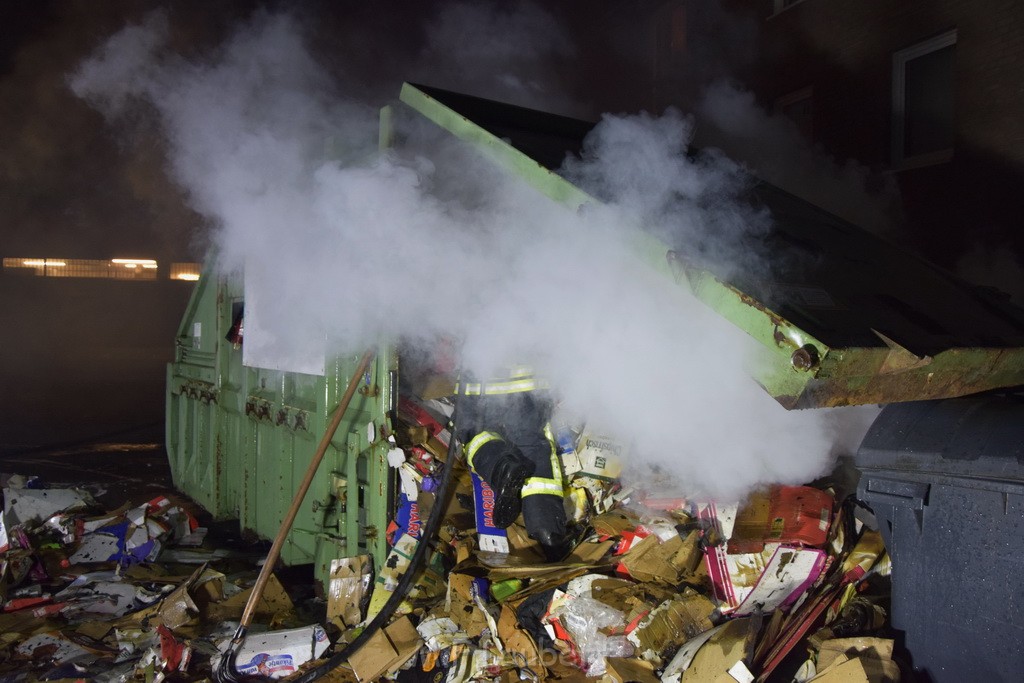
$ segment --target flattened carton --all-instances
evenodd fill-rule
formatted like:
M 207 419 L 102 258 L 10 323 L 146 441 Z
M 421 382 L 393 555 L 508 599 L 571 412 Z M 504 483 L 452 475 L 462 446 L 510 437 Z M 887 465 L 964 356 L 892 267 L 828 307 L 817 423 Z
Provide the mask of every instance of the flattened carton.
M 728 542 L 729 553 L 761 553 L 766 543 L 817 547 L 822 547 L 827 539 L 831 523 L 834 500 L 831 494 L 813 487 L 775 485 L 764 491 L 753 494 L 737 512 L 734 528 Z
M 478 535 L 478 544 L 481 551 L 508 553 L 510 549 L 506 530 L 496 526 L 493 519 L 495 495 L 490 486 L 474 472 L 472 476 L 474 495 L 474 505 Z
M 823 550 L 768 544 L 762 553 L 728 554 L 720 547 L 708 547 L 706 557 L 708 571 L 716 598 L 720 601 L 722 613 L 743 616 L 756 612 L 768 612 L 777 608 L 787 609 L 815 582 L 823 570 L 827 559 L 826 554 Z
M 282 678 L 295 673 L 302 664 L 317 658 L 327 649 L 329 642 L 326 632 L 318 624 L 305 627 L 250 635 L 238 653 L 236 663 L 237 672 L 248 677 L 257 675 L 275 678 Z
M 626 455 L 626 450 L 622 444 L 611 438 L 598 435 L 585 435 L 581 440 L 578 455 L 581 469 L 576 476 L 583 477 L 590 477 L 604 481 L 613 481 L 618 479 L 622 472 L 622 458 Z
M 396 671 L 418 652 L 424 642 L 407 616 L 405 616 L 388 625 L 371 636 L 367 643 L 350 657 L 349 662 L 357 679 L 361 682 L 376 680 L 386 674 Z

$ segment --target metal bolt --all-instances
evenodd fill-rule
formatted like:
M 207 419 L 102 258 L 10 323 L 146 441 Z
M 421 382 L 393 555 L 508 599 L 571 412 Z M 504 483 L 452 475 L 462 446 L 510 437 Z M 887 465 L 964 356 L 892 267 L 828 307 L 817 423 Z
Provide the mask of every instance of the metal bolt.
M 796 370 L 803 371 L 809 371 L 814 369 L 819 365 L 820 359 L 818 351 L 814 345 L 807 344 L 794 351 L 791 357 L 791 364 Z

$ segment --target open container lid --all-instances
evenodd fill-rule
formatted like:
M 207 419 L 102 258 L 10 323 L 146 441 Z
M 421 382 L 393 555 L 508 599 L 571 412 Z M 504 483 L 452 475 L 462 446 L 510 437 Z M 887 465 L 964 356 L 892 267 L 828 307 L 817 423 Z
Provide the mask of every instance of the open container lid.
M 754 282 L 727 281 L 684 258 L 650 235 L 637 235 L 636 247 L 654 268 L 663 272 L 762 344 L 768 359 L 754 378 L 780 403 L 789 409 L 936 399 L 1024 385 L 1024 312 L 994 291 L 969 284 L 907 252 L 770 184 L 759 182 L 753 189 L 754 199 L 770 210 L 774 225 L 766 246 L 768 253 L 802 265 L 785 273 L 784 281 Z M 478 150 L 552 199 L 574 207 L 599 201 L 557 173 L 567 155 L 580 154 L 585 137 L 597 124 L 406 82 L 401 90 L 400 102 Z

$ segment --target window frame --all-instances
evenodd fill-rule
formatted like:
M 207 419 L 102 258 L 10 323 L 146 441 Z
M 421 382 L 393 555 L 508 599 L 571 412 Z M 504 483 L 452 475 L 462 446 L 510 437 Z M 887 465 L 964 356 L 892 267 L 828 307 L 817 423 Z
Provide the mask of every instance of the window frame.
M 947 148 L 910 156 L 905 155 L 906 93 L 906 66 L 908 62 L 931 53 L 957 44 L 958 32 L 956 28 L 892 53 L 892 68 L 891 161 L 894 170 L 904 170 L 948 162 L 953 157 L 954 146 Z
M 814 139 L 814 123 L 813 119 L 814 97 L 814 92 L 813 85 L 809 85 L 787 93 L 776 98 L 773 103 L 773 114 L 784 117 L 797 124 L 785 114 L 785 108 L 804 100 L 810 100 L 812 115 L 808 131 L 801 130 L 801 133 L 805 133 L 809 143 L 813 143 Z
M 803 4 L 807 0 L 793 0 L 787 4 L 785 0 L 772 0 L 772 13 L 768 18 L 770 19 L 782 13 L 791 9 L 796 6 Z

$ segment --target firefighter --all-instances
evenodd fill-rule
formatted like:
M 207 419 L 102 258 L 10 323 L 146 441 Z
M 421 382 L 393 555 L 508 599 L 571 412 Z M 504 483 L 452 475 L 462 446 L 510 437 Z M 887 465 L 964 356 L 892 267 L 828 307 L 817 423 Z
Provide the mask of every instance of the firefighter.
M 481 382 L 472 377 L 460 384 L 462 417 L 457 418 L 460 439 L 466 446 L 466 456 L 469 467 L 495 491 L 494 522 L 498 528 L 508 528 L 522 512 L 527 533 L 539 543 L 548 561 L 557 561 L 564 558 L 573 547 L 563 503 L 562 469 L 549 423 L 554 405 L 549 389 L 535 378 L 530 367 L 512 367 L 499 378 Z

